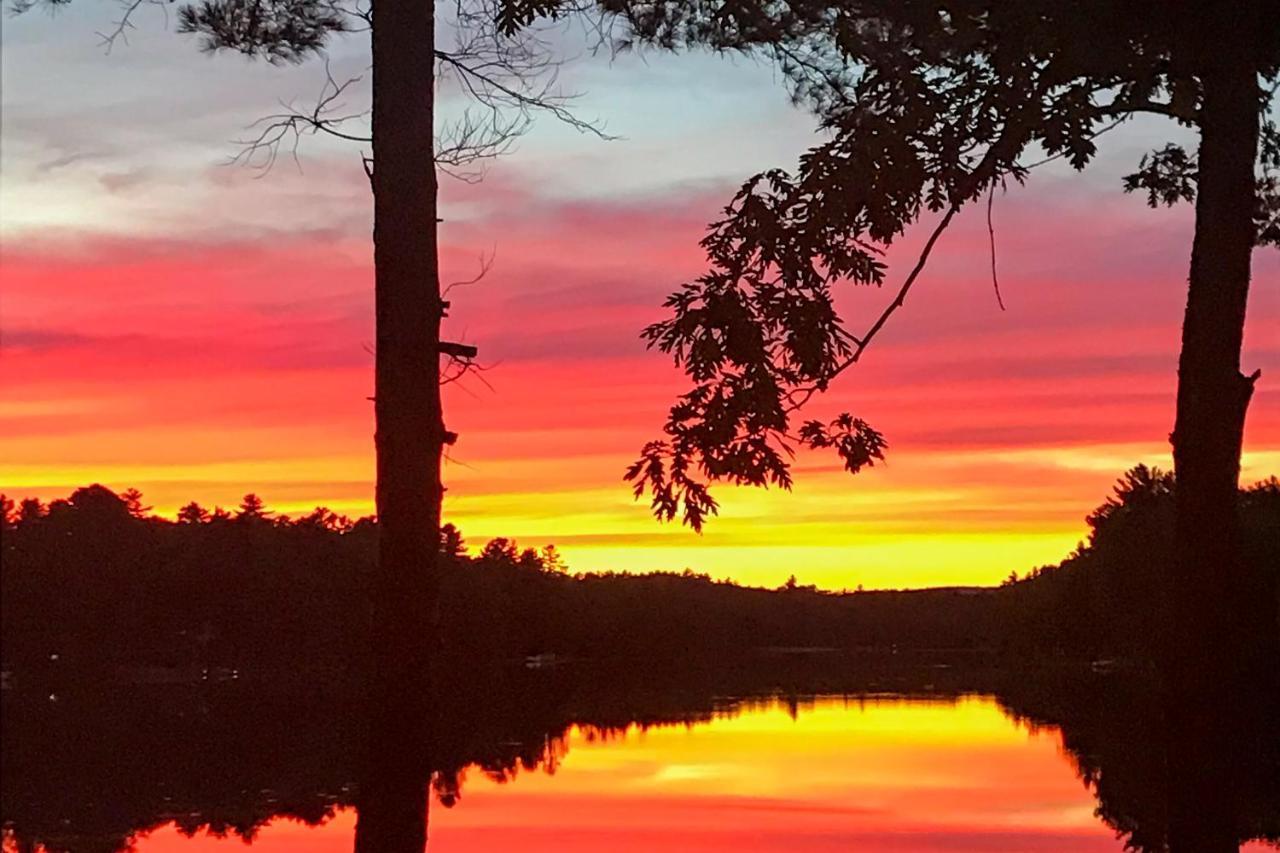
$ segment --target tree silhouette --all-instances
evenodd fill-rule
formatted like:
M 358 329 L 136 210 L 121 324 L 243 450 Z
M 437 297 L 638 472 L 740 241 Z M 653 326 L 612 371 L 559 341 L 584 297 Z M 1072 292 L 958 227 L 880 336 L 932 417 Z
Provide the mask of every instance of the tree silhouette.
M 210 516 L 209 511 L 196 502 L 192 501 L 180 508 L 177 515 L 178 522 L 188 524 L 200 524 L 209 520 Z
M 539 556 L 543 569 L 547 571 L 558 572 L 567 572 L 568 566 L 560 552 L 554 544 L 549 544 L 540 549 Z
M 466 555 L 466 547 L 462 534 L 453 523 L 445 523 L 441 530 L 441 553 L 449 557 L 458 558 Z
M 373 704 L 402 721 L 422 719 L 438 609 L 442 449 L 458 437 L 445 428 L 441 399 L 441 356 L 467 367 L 476 350 L 441 340 L 441 322 L 448 308 L 439 280 L 437 169 L 475 180 L 474 164 L 505 152 L 540 110 L 583 131 L 601 132 L 575 117 L 555 82 L 558 62 L 544 39 L 526 31 L 541 8 L 518 0 L 460 0 L 454 6 L 455 45 L 438 45 L 435 6 L 432 2 L 390 2 L 377 7 L 359 0 L 198 0 L 177 7 L 177 30 L 199 36 L 201 49 L 211 52 L 229 50 L 274 64 L 295 63 L 323 53 L 330 39 L 353 31 L 368 31 L 371 43 L 369 109 L 352 114 L 334 112 L 361 78 L 336 81 L 331 75 L 314 109 L 270 116 L 261 123 L 259 136 L 246 141 L 242 158 L 269 167 L 283 144 L 296 143 L 303 134 L 321 133 L 372 146 L 372 157 L 360 156 L 374 197 L 376 497 L 379 557 L 370 592 L 374 633 Z M 436 89 L 447 78 L 480 107 L 436 133 Z M 150 0 L 131 0 L 107 40 L 108 46 L 133 26 L 131 17 Z M 40 3 L 63 5 L 71 0 L 14 0 L 11 8 L 20 13 Z M 237 519 L 258 520 L 263 514 L 247 498 Z
M 257 495 L 252 493 L 248 493 L 243 498 L 237 512 L 236 518 L 242 520 L 248 521 L 261 519 L 265 519 L 269 514 L 265 507 L 264 501 Z
M 136 517 L 143 517 L 152 507 L 143 505 L 141 491 L 135 488 L 129 488 L 119 496 L 124 500 L 129 512 Z
M 19 521 L 33 522 L 44 516 L 45 510 L 39 499 L 32 498 L 22 499 L 17 513 Z
M 1253 246 L 1280 244 L 1280 133 L 1267 111 L 1280 77 L 1280 33 L 1272 1 L 1251 0 L 1222 7 L 1194 2 L 1079 5 L 1052 0 L 1025 2 L 729 2 L 725 0 L 605 1 L 649 44 L 765 53 L 777 61 L 798 99 L 816 113 L 829 139 L 804 153 L 795 171 L 771 170 L 748 179 L 703 241 L 711 269 L 669 297 L 670 317 L 643 332 L 650 344 L 672 355 L 694 384 L 671 408 L 662 439 L 648 443 L 626 475 L 661 520 L 678 516 L 696 529 L 717 509 L 708 482 L 791 485 L 789 458 L 795 447 L 834 447 L 852 472 L 880 460 L 886 441 L 870 425 L 849 415 L 793 425 L 802 408 L 858 360 L 916 283 L 942 233 L 961 208 L 1029 175 L 1028 155 L 1036 149 L 1082 170 L 1095 155 L 1098 135 L 1136 114 L 1155 114 L 1201 131 L 1196 154 L 1168 145 L 1145 157 L 1123 188 L 1146 191 L 1151 205 L 1194 199 L 1196 215 L 1172 444 L 1178 476 L 1173 653 L 1185 673 L 1205 673 L 1236 660 L 1264 661 L 1270 650 L 1241 655 L 1238 641 L 1276 622 L 1275 600 L 1250 588 L 1240 567 L 1236 495 L 1245 411 L 1257 376 L 1240 373 L 1240 354 Z M 885 283 L 884 249 L 927 214 L 937 221 L 889 306 L 862 330 L 850 329 L 832 307 L 834 286 Z M 1203 595 L 1215 589 L 1217 607 L 1208 612 Z
M 1145 514 L 1153 503 L 1166 500 L 1174 491 L 1174 474 L 1141 464 L 1126 472 L 1113 488 L 1113 495 L 1086 517 L 1086 522 L 1091 529 L 1090 542 L 1097 547 L 1112 529 L 1120 527 L 1125 519 L 1135 514 Z
M 565 98 L 554 89 L 555 64 L 543 40 L 520 33 L 535 13 L 520 13 L 520 2 L 459 1 L 455 7 L 460 40 L 453 51 L 438 46 L 434 2 L 389 2 L 377 5 L 357 0 L 199 0 L 178 7 L 178 31 L 199 35 L 205 51 L 231 50 L 272 63 L 298 62 L 322 52 L 329 38 L 354 30 L 368 30 L 371 44 L 369 110 L 354 116 L 333 114 L 338 101 L 360 78 L 339 82 L 330 77 L 314 110 L 268 117 L 258 137 L 247 141 L 243 157 L 271 165 L 281 144 L 317 131 L 371 145 L 372 157 L 361 156 L 374 198 L 375 383 L 374 394 L 378 560 L 368 591 L 373 630 L 369 705 L 375 718 L 371 751 L 406 768 L 417 766 L 403 744 L 419 742 L 413 731 L 425 721 L 439 606 L 442 449 L 457 437 L 445 427 L 441 397 L 441 356 L 468 365 L 476 350 L 441 340 L 441 324 L 448 307 L 439 282 L 437 169 L 456 170 L 507 150 L 535 111 L 544 110 L 580 129 L 593 129 L 566 109 Z M 436 136 L 437 65 L 482 108 Z M 357 846 L 381 851 L 406 842 L 394 811 L 362 814 Z M 425 780 L 399 778 L 383 762 L 369 785 L 425 784 Z M 130 0 L 108 44 L 125 31 L 144 0 Z M 367 134 L 351 133 L 347 122 L 367 119 Z M 40 0 L 15 0 L 14 9 L 24 11 Z M 241 520 L 258 520 L 251 507 L 242 507 Z M 385 798 L 369 795 L 375 811 Z
M 486 561 L 514 564 L 518 558 L 518 547 L 515 541 L 504 537 L 498 537 L 487 542 L 481 551 L 480 559 Z

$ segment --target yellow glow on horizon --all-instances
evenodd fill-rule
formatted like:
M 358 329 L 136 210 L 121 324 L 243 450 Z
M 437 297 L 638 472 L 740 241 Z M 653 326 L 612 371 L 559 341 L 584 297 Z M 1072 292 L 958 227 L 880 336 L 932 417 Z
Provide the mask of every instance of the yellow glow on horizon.
M 676 524 L 657 524 L 618 476 L 623 463 L 617 455 L 597 453 L 574 459 L 502 457 L 446 465 L 446 519 L 459 526 L 472 550 L 501 535 L 527 546 L 557 545 L 574 571 L 692 570 L 750 585 L 777 586 L 790 575 L 828 589 L 995 584 L 1010 574 L 1063 559 L 1087 533 L 1082 517 L 1105 497 L 1115 476 L 1137 460 L 1169 468 L 1168 449 L 1151 443 L 962 451 L 918 450 L 856 477 L 826 467 L 798 471 L 795 491 L 721 487 L 722 512 L 700 536 Z M 277 429 L 268 441 L 248 438 L 241 457 L 194 463 L 183 459 L 188 448 L 203 441 L 198 433 L 120 444 L 116 463 L 91 462 L 95 455 L 109 455 L 114 442 L 85 444 L 84 462 L 6 464 L 0 471 L 0 490 L 14 496 L 63 497 L 76 487 L 98 481 L 116 490 L 138 487 L 156 513 L 170 517 L 188 500 L 232 508 L 248 490 L 260 494 L 274 511 L 295 515 L 322 505 L 354 517 L 372 513 L 372 452 L 320 453 L 326 439 L 297 443 L 283 455 Z M 1280 469 L 1280 451 L 1266 447 L 1246 452 L 1241 480 L 1246 484 Z M 18 441 L 13 459 L 49 457 L 49 439 Z M 1070 479 L 1044 475 L 1045 470 L 1059 471 Z

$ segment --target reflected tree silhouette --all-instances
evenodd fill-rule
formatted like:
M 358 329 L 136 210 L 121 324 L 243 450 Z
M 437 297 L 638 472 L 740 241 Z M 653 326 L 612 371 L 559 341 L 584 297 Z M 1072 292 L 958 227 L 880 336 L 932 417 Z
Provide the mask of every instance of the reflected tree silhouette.
M 430 786 L 424 769 L 398 766 L 389 753 L 383 756 L 382 763 L 372 769 L 362 785 L 358 803 L 354 849 L 359 853 L 420 853 L 426 848 L 429 814 Z
M 1096 815 L 1116 831 L 1128 851 L 1139 853 L 1208 853 L 1238 850 L 1242 843 L 1254 840 L 1280 844 L 1280 734 L 1274 725 L 1279 710 L 1277 682 L 1255 684 L 1244 694 L 1217 693 L 1205 704 L 1189 704 L 1154 682 L 1131 678 L 1078 673 L 1044 682 L 1010 682 L 997 696 L 1008 714 L 1025 725 L 1057 727 L 1078 774 L 1098 800 Z
M 577 726 L 586 741 L 606 742 L 659 726 L 696 726 L 719 718 L 781 706 L 802 719 L 818 695 L 837 693 L 860 702 L 883 696 L 887 685 L 898 695 L 945 702 L 976 693 L 994 694 L 1010 717 L 1029 727 L 1057 731 L 1076 771 L 1097 799 L 1097 815 L 1136 853 L 1231 850 L 1250 838 L 1280 843 L 1280 741 L 1275 730 L 1276 690 L 1261 685 L 1248 700 L 1221 701 L 1221 713 L 1212 717 L 1180 718 L 1153 685 L 1080 671 L 1005 672 L 904 666 L 892 682 L 887 671 L 857 673 L 847 665 L 825 675 L 785 662 L 752 667 L 732 677 L 705 671 L 670 673 L 663 679 L 598 669 L 558 674 L 514 672 L 504 681 L 442 691 L 431 722 L 416 745 L 403 731 L 389 732 L 397 748 L 376 751 L 379 761 L 369 765 L 355 735 L 368 724 L 356 689 L 330 686 L 283 692 L 259 685 L 216 685 L 196 690 L 94 692 L 49 703 L 44 696 L 5 695 L 2 821 L 17 848 L 57 851 L 124 851 L 135 836 L 171 823 L 187 836 L 202 833 L 251 839 L 271 820 L 287 817 L 316 827 L 352 805 L 358 807 L 356 850 L 422 850 L 427 840 L 431 800 L 446 808 L 459 805 L 471 774 L 509 782 L 528 772 L 554 773 L 567 754 L 570 730 Z

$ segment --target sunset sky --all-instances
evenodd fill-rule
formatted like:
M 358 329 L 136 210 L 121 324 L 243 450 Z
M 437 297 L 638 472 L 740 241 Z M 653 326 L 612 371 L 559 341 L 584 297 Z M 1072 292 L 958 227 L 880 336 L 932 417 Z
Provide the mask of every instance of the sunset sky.
M 1153 211 L 1118 186 L 1143 151 L 1186 133 L 1158 122 L 1128 124 L 1102 138 L 1100 159 L 1082 176 L 1053 163 L 995 202 L 1003 313 L 993 297 L 985 210 L 959 216 L 907 304 L 853 372 L 812 409 L 816 417 L 848 409 L 882 429 L 890 443 L 887 464 L 850 478 L 828 455 L 801 455 L 793 493 L 719 489 L 723 512 L 702 535 L 655 523 L 620 478 L 642 443 L 655 435 L 682 380 L 665 356 L 644 350 L 638 330 L 662 316 L 661 298 L 704 267 L 697 241 L 739 182 L 760 169 L 790 165 L 814 139 L 814 119 L 793 107 L 770 66 L 704 55 L 592 56 L 572 29 L 559 38 L 575 58 L 560 74 L 564 88 L 583 93 L 574 109 L 619 138 L 605 142 L 544 119 L 478 184 L 442 183 L 443 281 L 471 278 L 482 256 L 495 256 L 485 280 L 454 292 L 448 336 L 478 345 L 486 372 L 447 391 L 447 426 L 461 434 L 447 467 L 446 513 L 475 548 L 494 535 L 560 547 L 573 570 L 694 569 L 751 583 L 778 584 L 789 575 L 829 588 L 987 583 L 1065 555 L 1084 534 L 1083 517 L 1124 469 L 1140 461 L 1166 466 L 1191 227 L 1189 209 Z M 94 33 L 111 26 L 113 4 L 81 3 L 59 13 L 4 17 L 0 309 L 4 386 L 0 409 L 0 490 L 15 496 L 59 497 L 88 482 L 138 489 L 163 514 L 189 500 L 232 506 L 250 490 L 284 513 L 324 505 L 354 515 L 372 511 L 372 346 L 371 202 L 357 149 L 311 137 L 267 174 L 224 164 L 248 124 L 290 98 L 307 105 L 325 79 L 320 61 L 284 69 L 200 52 L 147 6 L 129 43 L 105 55 Z M 1280 471 L 1280 252 L 1256 252 L 1244 365 L 1264 371 L 1247 421 L 1245 480 Z M 841 307 L 856 328 L 881 309 L 890 292 L 850 288 Z M 368 45 L 355 38 L 334 47 L 331 69 L 340 79 L 363 69 Z M 921 236 L 913 233 L 891 256 L 894 283 Z

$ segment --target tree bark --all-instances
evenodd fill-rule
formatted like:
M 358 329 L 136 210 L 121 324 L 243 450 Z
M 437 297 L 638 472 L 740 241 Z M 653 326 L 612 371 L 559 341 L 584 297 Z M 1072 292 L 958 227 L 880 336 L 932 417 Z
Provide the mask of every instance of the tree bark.
M 1275 630 L 1275 596 L 1262 594 L 1241 559 L 1238 486 L 1245 416 L 1256 378 L 1241 375 L 1240 364 L 1254 237 L 1255 173 L 1259 128 L 1259 94 L 1256 71 L 1246 52 L 1223 48 L 1230 41 L 1218 41 L 1201 75 L 1203 91 L 1195 229 L 1179 366 L 1176 421 L 1172 439 L 1176 476 L 1176 561 L 1172 583 L 1172 614 L 1165 666 L 1170 722 L 1169 779 L 1169 848 L 1174 853 L 1237 850 L 1236 771 L 1239 748 L 1233 709 L 1262 675 Z
M 372 22 L 374 248 L 376 320 L 375 402 L 379 552 L 371 587 L 372 613 L 368 758 L 357 831 L 357 849 L 369 851 L 421 851 L 425 843 L 430 760 L 425 748 L 438 603 L 438 557 L 442 494 L 440 465 L 444 435 L 439 379 L 439 340 L 443 308 L 440 296 L 437 245 L 437 183 L 433 153 L 434 95 L 434 13 L 432 4 L 405 0 L 379 1 Z
M 1181 689 L 1195 691 L 1236 672 L 1244 662 L 1240 651 L 1261 643 L 1265 635 L 1254 634 L 1266 623 L 1263 604 L 1241 565 L 1237 497 L 1245 415 L 1256 378 L 1241 375 L 1240 364 L 1254 234 L 1255 174 L 1259 127 L 1259 93 L 1256 72 L 1247 58 L 1222 49 L 1202 75 L 1203 95 L 1195 228 L 1179 365 L 1176 420 L 1172 440 L 1177 480 L 1176 523 L 1177 564 L 1174 578 L 1170 673 Z

